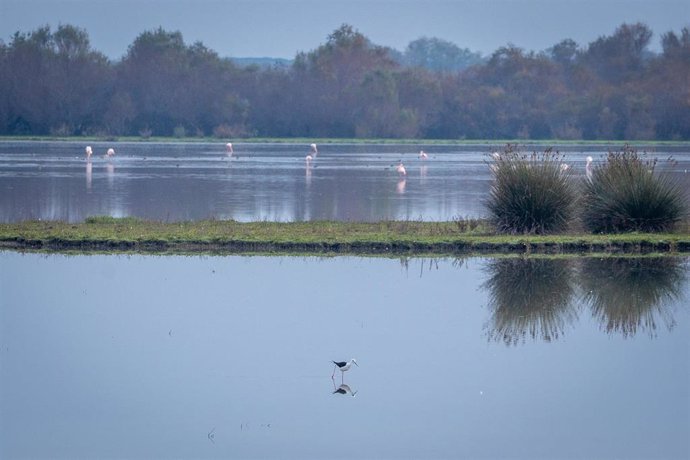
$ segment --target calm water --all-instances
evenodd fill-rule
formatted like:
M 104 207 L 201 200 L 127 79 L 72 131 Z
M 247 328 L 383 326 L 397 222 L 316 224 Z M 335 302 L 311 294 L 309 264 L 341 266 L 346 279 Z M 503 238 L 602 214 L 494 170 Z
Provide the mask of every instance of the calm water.
M 487 154 L 499 147 L 486 144 L 445 146 L 325 144 L 320 147 L 318 157 L 308 167 L 304 159 L 309 146 L 290 144 L 235 144 L 235 158 L 226 158 L 224 144 L 91 143 L 95 153 L 91 162 L 84 160 L 84 143 L 0 142 L 0 221 L 9 222 L 31 219 L 81 221 L 92 215 L 131 216 L 168 221 L 212 218 L 245 221 L 269 220 L 276 221 L 327 220 L 375 221 L 384 219 L 439 220 L 485 216 L 484 200 L 490 187 L 490 177 L 486 162 Z M 690 148 L 686 145 L 657 147 L 654 155 L 663 160 L 671 154 L 679 163 L 674 172 L 690 187 Z M 569 146 L 561 149 L 577 175 L 583 175 L 586 155 L 601 159 L 608 146 Z M 401 159 L 409 172 L 405 180 L 400 179 L 394 168 Z M 118 154 L 111 160 L 103 159 L 103 153 L 112 145 Z M 431 158 L 423 162 L 416 157 L 420 149 L 427 151 Z
M 349 258 L 190 257 L 36 255 L 0 251 L 0 458 L 679 458 L 690 458 L 690 321 L 688 268 L 690 260 L 673 258 L 408 260 Z M 354 396 L 336 393 L 342 378 L 331 379 L 332 361 L 354 358 L 360 363 L 343 377 Z

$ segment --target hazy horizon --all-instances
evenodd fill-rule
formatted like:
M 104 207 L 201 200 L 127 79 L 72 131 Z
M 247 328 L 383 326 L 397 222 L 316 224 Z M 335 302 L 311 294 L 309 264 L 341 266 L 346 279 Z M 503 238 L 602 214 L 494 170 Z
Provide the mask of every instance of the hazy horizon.
M 291 59 L 299 52 L 312 50 L 326 41 L 327 36 L 343 23 L 348 23 L 377 44 L 403 51 L 410 42 L 423 36 L 440 38 L 485 55 L 508 43 L 532 51 L 542 51 L 569 37 L 584 46 L 604 35 L 610 35 L 622 23 L 643 22 L 654 31 L 651 49 L 658 50 L 661 34 L 672 30 L 677 32 L 690 24 L 690 2 L 683 0 L 598 0 L 567 1 L 563 0 L 495 0 L 487 1 L 465 0 L 336 0 L 326 3 L 319 0 L 78 0 L 0 0 L 0 39 L 8 43 L 15 32 L 29 32 L 46 24 L 56 29 L 59 24 L 69 24 L 85 29 L 89 35 L 92 47 L 112 59 L 120 59 L 139 33 L 160 27 L 169 31 L 180 31 L 186 43 L 200 42 L 223 57 L 265 57 Z

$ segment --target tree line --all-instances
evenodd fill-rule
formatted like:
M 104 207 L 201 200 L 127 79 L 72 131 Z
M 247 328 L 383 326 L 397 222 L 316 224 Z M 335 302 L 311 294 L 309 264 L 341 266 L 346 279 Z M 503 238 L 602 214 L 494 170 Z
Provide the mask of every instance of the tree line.
M 642 23 L 620 25 L 614 32 L 583 46 L 568 38 L 541 52 L 527 51 L 512 45 L 503 46 L 486 58 L 441 39 L 424 37 L 410 43 L 404 53 L 375 44 L 348 24 L 338 28 L 316 49 L 298 54 L 289 65 L 266 66 L 240 66 L 198 42 L 186 45 L 180 32 L 158 29 L 141 33 L 128 48 L 123 58 L 113 62 L 91 47 L 87 31 L 70 25 L 61 25 L 53 32 L 48 25 L 27 33 L 16 32 L 8 43 L 0 42 L 0 135 L 120 136 L 313 137 L 356 138 L 690 140 L 690 29 L 662 34 L 659 54 L 648 50 L 653 31 Z

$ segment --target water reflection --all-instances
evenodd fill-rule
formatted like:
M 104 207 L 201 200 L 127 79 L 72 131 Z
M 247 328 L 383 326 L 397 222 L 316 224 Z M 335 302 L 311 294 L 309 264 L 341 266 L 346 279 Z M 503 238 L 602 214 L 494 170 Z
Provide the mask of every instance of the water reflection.
M 312 153 L 311 169 L 305 168 L 305 146 L 296 144 L 232 144 L 237 151 L 229 156 L 223 143 L 93 143 L 93 151 L 101 153 L 112 147 L 117 153 L 114 157 L 93 156 L 93 188 L 84 195 L 84 145 L 80 142 L 4 142 L 0 144 L 0 221 L 7 222 L 29 219 L 54 219 L 80 221 L 92 215 L 133 216 L 148 219 L 173 221 L 215 218 L 245 221 L 278 220 L 331 220 L 362 221 L 420 219 L 427 221 L 451 220 L 459 216 L 480 218 L 486 214 L 483 199 L 490 188 L 491 176 L 484 159 L 493 146 L 485 144 L 441 145 L 434 147 L 433 160 L 421 161 L 416 154 L 425 146 L 356 144 L 330 144 L 322 154 Z M 601 147 L 568 145 L 569 159 L 583 171 L 586 155 L 602 155 Z M 690 153 L 686 146 L 666 147 L 657 155 L 673 154 L 680 170 L 690 167 Z M 407 166 L 402 178 L 392 170 L 401 159 Z M 686 187 L 690 187 L 690 175 L 676 176 Z M 405 176 L 411 187 L 406 187 Z
M 112 186 L 114 182 L 115 172 L 115 167 L 113 163 L 109 161 L 108 160 L 105 167 L 106 171 L 106 175 L 109 187 L 113 187 Z
M 481 287 L 488 291 L 488 306 L 492 315 L 485 327 L 489 340 L 514 345 L 531 338 L 549 342 L 562 337 L 567 326 L 578 320 L 578 312 L 584 308 L 590 308 L 592 317 L 598 320 L 601 329 L 610 334 L 617 333 L 629 338 L 639 332 L 644 332 L 654 338 L 658 327 L 661 323 L 670 331 L 675 325 L 674 308 L 683 301 L 683 289 L 687 281 L 687 265 L 682 259 L 667 257 L 650 258 L 629 257 L 625 258 L 584 258 L 574 262 L 570 259 L 524 258 L 492 259 L 487 262 L 486 270 L 488 278 Z M 579 288 L 583 294 L 578 296 L 574 295 Z
M 396 191 L 398 194 L 402 194 L 405 192 L 406 184 L 406 179 L 402 178 L 398 180 L 396 187 Z
M 549 341 L 557 339 L 563 335 L 566 327 L 577 319 L 577 309 L 572 300 L 575 294 L 574 269 L 571 261 L 563 259 L 519 258 L 491 259 L 486 268 L 489 277 L 482 286 L 489 291 L 488 305 L 492 313 L 487 328 L 487 333 L 489 340 L 512 345 L 525 341 L 527 337 Z
M 428 173 L 428 168 L 426 165 L 422 165 L 421 167 L 420 165 L 420 174 L 421 182 L 422 184 L 426 182 L 426 180 Z
M 332 394 L 336 394 L 349 395 L 353 397 L 355 397 L 357 393 L 357 390 L 353 391 L 350 387 L 349 385 L 345 384 L 344 383 L 337 387 L 335 386 L 335 382 L 333 382 L 334 390 Z
M 26 254 L 0 251 L 0 458 L 330 458 L 335 451 L 343 458 L 688 458 L 690 317 L 686 308 L 678 307 L 674 331 L 659 330 L 658 339 L 607 337 L 594 316 L 581 313 L 577 327 L 567 330 L 567 340 L 549 344 L 541 342 L 541 334 L 531 346 L 507 347 L 500 343 L 487 343 L 482 333 L 489 317 L 485 307 L 492 291 L 505 283 L 512 264 L 483 258 L 394 260 L 385 258 L 332 257 L 142 256 Z M 563 279 L 569 273 L 576 288 L 573 302 L 580 304 L 579 285 L 585 265 L 577 258 L 569 262 L 523 262 L 523 276 L 569 286 Z M 347 359 L 360 356 L 364 365 L 348 370 L 348 387 L 326 381 L 331 359 Z M 533 286 L 534 296 L 544 302 L 546 286 Z M 494 296 L 494 301 L 510 302 L 505 292 Z M 79 164 L 79 188 L 83 191 L 83 166 Z M 121 161 L 115 186 L 123 185 Z M 95 175 L 94 189 L 98 188 L 106 178 Z M 550 276 L 546 268 L 564 273 Z
M 305 162 L 305 181 L 308 188 L 311 184 L 312 180 L 312 173 L 313 167 L 310 159 Z
M 670 331 L 675 325 L 672 308 L 682 297 L 683 286 L 686 281 L 687 267 L 681 259 L 667 257 L 653 258 L 591 258 L 583 259 L 580 272 L 580 282 L 584 293 L 584 300 L 590 306 L 593 317 L 599 320 L 601 328 L 608 333 L 619 333 L 626 338 L 643 331 L 652 337 L 656 335 L 657 328 L 661 323 Z
M 86 161 L 86 184 L 87 190 L 90 190 L 92 185 L 92 172 L 93 168 L 90 159 Z

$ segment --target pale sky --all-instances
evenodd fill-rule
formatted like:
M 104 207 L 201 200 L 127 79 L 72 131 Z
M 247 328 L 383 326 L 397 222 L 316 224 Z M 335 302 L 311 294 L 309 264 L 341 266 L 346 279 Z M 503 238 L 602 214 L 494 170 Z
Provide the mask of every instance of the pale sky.
M 293 58 L 297 52 L 312 50 L 326 41 L 327 36 L 343 23 L 349 23 L 375 43 L 403 51 L 409 42 L 423 36 L 441 38 L 486 55 L 509 43 L 528 50 L 541 51 L 569 37 L 583 46 L 603 35 L 611 35 L 621 23 L 643 22 L 653 30 L 652 48 L 658 51 L 661 34 L 690 26 L 690 0 L 0 0 L 0 39 L 8 42 L 15 31 L 28 32 L 48 23 L 55 30 L 58 24 L 71 24 L 87 30 L 93 48 L 102 52 L 112 59 L 119 59 L 126 53 L 127 48 L 140 33 L 160 27 L 170 31 L 181 31 L 187 45 L 199 40 L 224 57 L 270 57 Z

